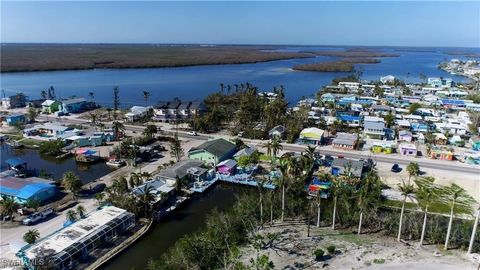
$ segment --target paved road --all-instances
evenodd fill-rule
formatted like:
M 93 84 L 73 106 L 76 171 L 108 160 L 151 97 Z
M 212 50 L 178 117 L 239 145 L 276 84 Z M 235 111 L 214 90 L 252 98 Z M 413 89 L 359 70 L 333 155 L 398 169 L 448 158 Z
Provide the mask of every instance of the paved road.
M 323 146 L 316 149 L 322 154 L 336 156 L 341 155 L 347 158 L 359 159 L 362 158 L 372 158 L 374 161 L 383 162 L 394 164 L 406 165 L 412 162 L 417 162 L 421 167 L 425 168 L 440 169 L 459 172 L 465 172 L 469 173 L 480 174 L 480 167 L 474 165 L 470 165 L 458 162 L 435 160 L 423 158 L 417 158 L 395 155 L 376 154 L 366 151 L 361 152 L 357 151 L 352 151 L 339 149 L 335 149 L 330 146 Z M 216 135 L 208 135 L 200 134 L 197 136 L 192 136 L 183 131 L 178 131 L 178 136 L 181 138 L 187 138 L 191 140 L 206 140 L 217 137 L 235 138 L 234 136 Z M 283 144 L 283 151 L 291 151 L 298 152 L 305 151 L 306 146 L 291 144 Z M 73 118 L 62 118 L 61 121 L 66 123 L 75 124 L 84 124 L 88 123 L 88 120 Z M 125 128 L 129 131 L 142 132 L 144 127 L 125 124 Z M 261 145 L 266 142 L 259 140 L 242 139 L 246 142 L 257 145 Z M 174 134 L 174 130 L 164 130 L 164 133 L 171 135 Z M 39 119 L 46 120 L 46 116 L 40 116 Z

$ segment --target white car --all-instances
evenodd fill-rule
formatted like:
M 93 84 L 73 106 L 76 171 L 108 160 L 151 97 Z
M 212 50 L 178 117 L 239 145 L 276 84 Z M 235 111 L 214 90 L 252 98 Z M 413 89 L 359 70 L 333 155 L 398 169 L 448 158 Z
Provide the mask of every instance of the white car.
M 186 134 L 193 136 L 198 136 L 197 132 L 195 131 L 191 131 Z
M 29 226 L 27 225 L 32 225 L 37 222 L 41 221 L 48 217 L 50 215 L 54 214 L 54 210 L 51 208 L 46 208 L 46 209 L 40 212 L 34 213 L 30 215 L 22 221 L 23 224 Z

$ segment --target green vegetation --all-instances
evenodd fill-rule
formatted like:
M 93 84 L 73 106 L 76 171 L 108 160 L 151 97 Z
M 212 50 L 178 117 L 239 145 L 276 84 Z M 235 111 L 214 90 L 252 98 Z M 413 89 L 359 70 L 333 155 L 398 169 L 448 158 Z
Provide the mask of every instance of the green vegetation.
M 295 65 L 293 68 L 295 70 L 307 71 L 324 72 L 351 72 L 355 69 L 353 63 L 349 62 L 337 61 L 332 61 L 330 62 L 321 62 L 306 64 Z
M 82 183 L 77 175 L 75 175 L 72 171 L 68 171 L 63 174 L 61 182 L 62 182 L 62 186 L 68 191 L 72 193 L 74 200 L 76 200 L 76 196 L 79 191 L 80 191 L 82 187 Z
M 336 248 L 334 245 L 331 245 L 326 248 L 328 253 L 331 254 L 335 254 Z
M 58 139 L 56 140 L 46 141 L 41 143 L 38 150 L 39 150 L 40 154 L 51 156 L 57 156 L 62 153 L 62 150 L 65 145 L 65 144 L 62 140 Z
M 40 233 L 35 229 L 31 229 L 33 230 L 29 230 L 23 235 L 23 239 L 26 243 L 31 244 L 35 243 L 40 237 Z
M 313 254 L 315 256 L 315 260 L 317 261 L 321 261 L 322 260 L 325 253 L 322 249 L 316 249 Z
M 376 264 L 384 264 L 385 263 L 385 259 L 382 258 L 378 259 L 377 258 L 373 260 L 373 263 Z
M 273 48 L 268 46 L 225 46 L 203 47 L 194 45 L 174 46 L 165 45 L 119 44 L 8 44 L 2 48 L 1 72 L 39 71 L 60 70 L 90 69 L 97 68 L 142 68 L 165 67 L 174 67 L 200 65 L 227 64 L 252 63 L 286 59 L 312 57 L 312 53 L 280 52 L 268 52 L 264 50 Z
M 18 203 L 11 197 L 9 197 L 2 195 L 0 202 L 0 213 L 5 216 L 12 216 L 11 221 L 13 221 L 13 215 L 17 210 L 19 207 Z

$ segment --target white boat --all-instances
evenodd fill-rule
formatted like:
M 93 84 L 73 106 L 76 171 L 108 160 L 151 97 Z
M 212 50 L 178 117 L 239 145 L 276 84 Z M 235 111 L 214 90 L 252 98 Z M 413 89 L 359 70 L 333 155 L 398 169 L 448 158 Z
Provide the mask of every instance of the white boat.
M 111 159 L 106 162 L 106 165 L 118 168 L 125 166 L 126 164 L 125 160 L 121 159 Z

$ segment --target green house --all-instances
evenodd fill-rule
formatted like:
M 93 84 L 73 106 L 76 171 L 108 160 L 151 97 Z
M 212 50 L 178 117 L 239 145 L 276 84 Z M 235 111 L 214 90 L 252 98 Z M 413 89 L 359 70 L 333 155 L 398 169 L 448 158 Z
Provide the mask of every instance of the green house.
M 204 162 L 204 163 L 216 165 L 222 161 L 227 159 L 231 157 L 235 154 L 236 150 L 236 145 L 224 139 L 220 138 L 220 139 L 211 140 L 189 150 L 188 154 L 188 158 L 194 160 L 199 160 Z
M 59 101 L 53 100 L 46 100 L 41 104 L 42 106 L 42 112 L 47 113 L 53 113 L 60 110 L 61 108 L 61 104 Z

